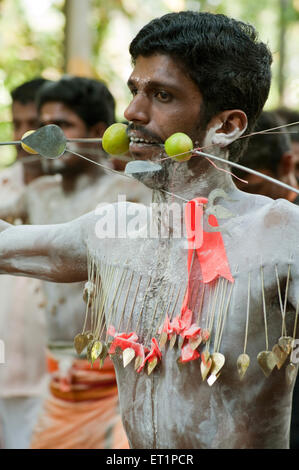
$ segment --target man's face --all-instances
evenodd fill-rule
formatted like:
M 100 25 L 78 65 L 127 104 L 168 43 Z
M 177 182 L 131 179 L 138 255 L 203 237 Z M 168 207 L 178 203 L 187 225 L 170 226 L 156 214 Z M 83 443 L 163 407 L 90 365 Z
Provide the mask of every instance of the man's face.
M 38 128 L 39 124 L 38 113 L 34 102 L 30 102 L 26 104 L 24 104 L 18 101 L 14 101 L 12 105 L 13 132 L 14 140 L 21 140 L 22 136 L 29 130 L 34 130 Z M 17 158 L 26 157 L 28 156 L 28 154 L 20 145 L 16 146 L 17 154 Z
M 67 139 L 68 138 L 84 138 L 89 137 L 89 131 L 84 121 L 72 110 L 63 103 L 61 102 L 47 102 L 41 107 L 40 114 L 40 123 L 42 126 L 52 124 L 59 126 L 63 131 Z M 79 169 L 83 161 L 78 157 L 70 153 L 66 152 L 63 156 L 58 159 L 52 160 L 47 160 L 43 161 L 46 171 L 50 173 L 61 172 L 68 170 L 75 169 L 73 168 Z M 67 143 L 67 147 L 75 151 L 84 155 L 88 155 L 84 144 Z
M 173 59 L 166 55 L 156 54 L 148 57 L 138 56 L 134 69 L 128 81 L 128 85 L 133 96 L 132 100 L 124 114 L 126 119 L 132 123 L 129 127 L 130 145 L 130 152 L 134 159 L 150 159 L 161 154 L 161 146 L 169 136 L 176 132 L 185 132 L 195 142 L 199 137 L 199 118 L 202 101 L 201 93 L 196 85 Z

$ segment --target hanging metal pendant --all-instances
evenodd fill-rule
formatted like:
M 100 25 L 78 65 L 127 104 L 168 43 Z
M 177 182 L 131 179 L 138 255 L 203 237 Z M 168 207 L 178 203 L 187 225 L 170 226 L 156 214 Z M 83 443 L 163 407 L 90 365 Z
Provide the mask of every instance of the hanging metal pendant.
M 271 351 L 263 351 L 258 354 L 257 359 L 260 366 L 265 376 L 268 377 L 277 364 L 278 360 L 275 354 Z
M 291 362 L 291 364 L 290 362 L 286 368 L 286 379 L 288 386 L 291 386 L 295 379 L 297 374 L 297 369 L 296 365 Z
M 87 355 L 93 366 L 93 364 L 95 361 L 100 355 L 102 351 L 103 347 L 102 342 L 98 340 L 94 340 L 96 341 L 92 341 L 88 346 Z
M 202 360 L 200 366 L 201 373 L 202 377 L 202 379 L 204 382 L 212 366 L 212 359 L 208 350 L 206 350 L 201 354 Z
M 212 365 L 210 369 L 210 374 L 207 380 L 208 384 L 211 386 L 217 380 L 220 375 L 220 372 L 223 367 L 225 363 L 225 357 L 223 354 L 216 352 L 211 355 L 212 363 Z
M 180 336 L 179 335 L 178 344 L 179 349 L 181 349 L 183 345 L 184 341 L 184 337 Z
M 148 375 L 150 375 L 153 371 L 157 365 L 158 363 L 158 359 L 156 356 L 149 362 L 148 363 Z
M 283 351 L 288 355 L 291 352 L 293 343 L 293 338 L 289 336 L 283 336 L 279 338 L 278 343 L 278 344 Z
M 282 367 L 286 360 L 288 356 L 288 354 L 284 351 L 283 351 L 279 345 L 280 344 L 275 344 L 272 349 L 272 351 L 275 355 L 277 358 L 277 363 L 276 365 L 279 370 Z
M 170 340 L 169 347 L 170 349 L 174 349 L 173 348 L 176 342 L 177 337 L 178 336 L 174 333 L 171 338 Z
M 213 374 L 217 375 L 218 373 L 222 368 L 225 362 L 225 357 L 223 354 L 216 352 L 211 355 L 212 361 L 212 366 L 210 372 L 212 374 Z
M 135 356 L 135 352 L 134 349 L 130 348 L 126 348 L 123 352 L 123 364 L 124 368 L 133 360 Z
M 77 335 L 76 335 L 74 339 L 74 346 L 76 350 L 77 354 L 81 354 L 83 350 L 84 350 L 88 343 L 88 339 L 86 335 L 87 334 L 82 333 Z
M 240 354 L 237 360 L 237 369 L 241 380 L 243 379 L 248 368 L 250 364 L 250 356 L 244 353 L 242 354 Z
M 135 360 L 135 365 L 134 367 L 136 371 L 141 365 L 143 361 L 141 356 L 137 356 Z
M 167 332 L 162 332 L 161 336 L 160 337 L 159 345 L 160 349 L 163 349 L 167 341 L 168 337 L 168 336 Z

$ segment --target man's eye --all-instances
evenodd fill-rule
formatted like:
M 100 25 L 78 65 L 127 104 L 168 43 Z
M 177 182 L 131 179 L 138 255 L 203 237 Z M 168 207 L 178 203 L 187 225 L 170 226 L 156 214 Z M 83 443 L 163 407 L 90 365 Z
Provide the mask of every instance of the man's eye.
M 135 88 L 130 88 L 130 93 L 131 91 L 132 96 L 136 96 L 137 94 L 137 89 Z
M 171 97 L 169 93 L 162 91 L 158 91 L 160 92 L 157 92 L 155 96 L 161 101 L 163 102 L 167 102 L 170 101 Z

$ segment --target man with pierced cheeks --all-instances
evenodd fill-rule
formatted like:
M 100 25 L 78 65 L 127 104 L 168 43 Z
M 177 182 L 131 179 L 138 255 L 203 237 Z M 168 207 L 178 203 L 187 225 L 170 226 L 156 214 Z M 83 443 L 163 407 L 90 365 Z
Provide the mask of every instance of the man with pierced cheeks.
M 194 308 L 192 322 L 197 323 L 197 309 L 200 313 L 199 326 L 211 325 L 210 352 L 217 351 L 225 356 L 225 364 L 213 385 L 202 379 L 199 359 L 181 363 L 179 345 L 164 347 L 162 360 L 151 374 L 134 371 L 134 361 L 124 368 L 118 353 L 113 356 L 117 374 L 123 423 L 132 448 L 288 448 L 293 382 L 286 380 L 286 370 L 290 361 L 290 356 L 281 367 L 272 367 L 268 359 L 272 349 L 282 334 L 282 318 L 284 336 L 292 336 L 299 291 L 298 266 L 298 208 L 285 201 L 240 192 L 236 187 L 226 165 L 217 163 L 218 169 L 201 156 L 193 156 L 189 161 L 179 162 L 169 159 L 161 161 L 162 171 L 138 177 L 153 190 L 153 202 L 171 202 L 174 194 L 180 204 L 198 197 L 208 198 L 213 190 L 218 189 L 218 204 L 232 215 L 228 220 L 218 218 L 227 259 L 233 281 L 218 279 L 206 284 L 200 309 Z M 251 132 L 268 96 L 270 84 L 271 55 L 265 44 L 259 42 L 254 27 L 221 15 L 192 12 L 180 12 L 166 15 L 152 21 L 137 34 L 130 47 L 134 68 L 128 82 L 133 98 L 124 114 L 129 123 L 130 151 L 133 158 L 140 160 L 161 160 L 161 146 L 172 133 L 185 132 L 197 147 L 205 147 L 211 154 L 236 161 L 241 155 L 248 140 L 242 136 Z M 0 238 L 1 273 L 24 274 L 56 282 L 82 281 L 87 279 L 87 251 L 101 268 L 101 262 L 123 268 L 132 273 L 133 284 L 142 277 L 137 302 L 130 321 L 140 340 L 150 347 L 150 339 L 157 332 L 165 305 L 174 305 L 175 292 L 187 285 L 187 250 L 184 238 L 153 239 L 142 236 L 130 238 L 130 234 L 104 240 L 98 240 L 93 231 L 99 216 L 91 213 L 69 223 L 49 226 L 14 227 L 2 222 Z M 203 279 L 201 262 L 194 256 L 190 277 L 202 292 Z M 120 300 L 113 324 L 123 332 L 130 312 L 124 311 Z M 241 381 L 236 366 L 237 358 L 245 350 L 251 361 Z M 119 203 L 114 210 L 119 213 L 127 213 L 132 204 Z M 171 318 L 179 313 L 182 303 L 182 294 Z M 263 351 L 264 362 L 259 363 L 256 356 Z M 129 293 L 126 305 L 132 301 L 134 287 Z M 153 316 L 154 306 L 158 304 L 158 314 Z M 141 298 L 145 299 L 140 319 Z M 228 306 L 227 310 L 218 308 L 219 304 Z

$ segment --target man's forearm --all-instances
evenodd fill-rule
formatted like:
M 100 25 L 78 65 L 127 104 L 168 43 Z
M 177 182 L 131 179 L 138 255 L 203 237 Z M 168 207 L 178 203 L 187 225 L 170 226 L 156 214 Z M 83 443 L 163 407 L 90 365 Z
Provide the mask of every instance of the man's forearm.
M 39 226 L 35 225 L 13 226 L 1 221 L 0 226 L 0 273 L 5 274 L 22 275 L 55 282 L 74 282 L 86 280 L 87 276 L 86 250 L 79 236 L 77 237 L 70 236 L 75 228 L 68 224 L 46 225 Z

